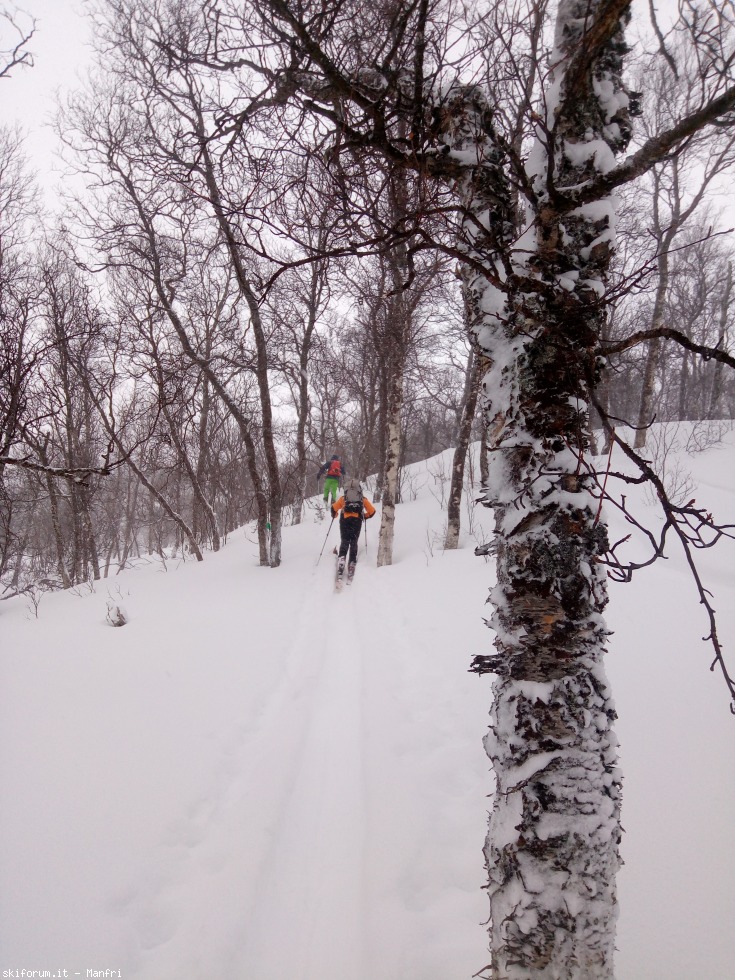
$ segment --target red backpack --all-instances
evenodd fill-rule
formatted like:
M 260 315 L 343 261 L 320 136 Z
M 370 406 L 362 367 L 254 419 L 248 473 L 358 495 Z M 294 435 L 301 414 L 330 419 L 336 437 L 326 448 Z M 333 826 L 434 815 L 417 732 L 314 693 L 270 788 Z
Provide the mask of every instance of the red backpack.
M 342 471 L 341 462 L 336 459 L 330 461 L 330 464 L 327 473 L 327 477 L 332 478 L 338 478 L 342 475 Z

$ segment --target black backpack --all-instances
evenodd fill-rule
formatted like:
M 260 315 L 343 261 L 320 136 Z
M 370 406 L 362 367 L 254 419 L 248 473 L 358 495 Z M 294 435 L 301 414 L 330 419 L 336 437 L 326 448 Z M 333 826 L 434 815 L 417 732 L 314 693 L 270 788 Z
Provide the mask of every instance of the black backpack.
M 363 496 L 361 486 L 354 487 L 350 485 L 346 488 L 344 493 L 345 501 L 345 511 L 359 514 L 359 516 L 363 516 Z

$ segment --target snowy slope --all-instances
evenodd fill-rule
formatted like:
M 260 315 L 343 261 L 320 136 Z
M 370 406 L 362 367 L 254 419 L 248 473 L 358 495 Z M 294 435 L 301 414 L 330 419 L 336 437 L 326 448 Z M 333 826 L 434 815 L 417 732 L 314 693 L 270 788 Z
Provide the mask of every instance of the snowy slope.
M 480 742 L 486 728 L 490 681 L 467 673 L 470 657 L 491 643 L 481 619 L 493 569 L 471 551 L 489 532 L 490 514 L 465 512 L 464 548 L 444 555 L 439 547 L 445 456 L 411 469 L 398 512 L 394 566 L 375 569 L 377 519 L 370 524 L 354 585 L 337 597 L 331 588 L 333 527 L 323 560 L 314 566 L 328 528 L 310 511 L 306 523 L 285 530 L 283 567 L 274 571 L 257 568 L 255 545 L 242 530 L 202 564 L 150 563 L 88 590 L 43 596 L 36 618 L 26 599 L 0 603 L 0 955 L 3 969 L 118 970 L 126 980 L 465 980 L 487 963 L 481 850 L 492 783 Z M 615 632 L 608 667 L 617 697 L 624 773 L 624 868 L 620 877 L 619 980 L 729 979 L 732 975 L 729 937 L 735 916 L 735 861 L 729 839 L 735 800 L 734 727 L 721 681 L 709 672 L 704 620 L 678 558 L 615 590 L 609 619 Z M 733 511 L 731 440 L 693 460 L 713 507 Z M 726 642 L 733 634 L 733 547 L 705 556 Z M 104 621 L 108 597 L 123 601 L 131 622 L 115 630 Z

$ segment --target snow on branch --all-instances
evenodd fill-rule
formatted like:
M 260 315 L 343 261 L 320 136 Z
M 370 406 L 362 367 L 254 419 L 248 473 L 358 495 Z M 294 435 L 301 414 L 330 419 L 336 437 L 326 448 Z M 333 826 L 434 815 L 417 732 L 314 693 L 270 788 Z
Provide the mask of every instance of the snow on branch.
M 686 141 L 706 127 L 726 124 L 735 126 L 735 119 L 724 118 L 735 111 L 735 84 L 717 97 L 712 99 L 699 110 L 687 116 L 669 130 L 647 140 L 640 149 L 629 157 L 618 167 L 577 188 L 564 191 L 567 210 L 599 200 L 616 189 L 627 184 L 648 172 L 656 165 L 677 152 Z
M 104 455 L 102 465 L 97 467 L 88 466 L 84 467 L 76 467 L 54 466 L 35 461 L 30 455 L 19 457 L 7 455 L 0 456 L 0 468 L 7 466 L 15 466 L 21 469 L 25 469 L 44 474 L 52 477 L 70 480 L 77 483 L 83 482 L 93 475 L 104 476 L 109 476 L 115 468 L 125 462 L 123 457 L 111 463 L 112 444 L 110 445 Z

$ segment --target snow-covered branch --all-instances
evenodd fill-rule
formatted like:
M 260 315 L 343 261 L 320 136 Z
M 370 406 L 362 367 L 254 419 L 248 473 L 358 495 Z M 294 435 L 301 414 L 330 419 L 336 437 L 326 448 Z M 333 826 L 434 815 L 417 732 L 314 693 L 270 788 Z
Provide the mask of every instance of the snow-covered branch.
M 577 188 L 565 192 L 566 204 L 563 209 L 569 211 L 579 206 L 600 200 L 604 196 L 644 175 L 672 154 L 676 154 L 687 141 L 707 127 L 727 125 L 735 126 L 735 116 L 728 118 L 735 110 L 735 84 L 720 95 L 714 98 L 699 110 L 690 114 L 670 129 L 647 140 L 642 147 L 614 169 Z

